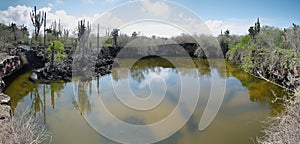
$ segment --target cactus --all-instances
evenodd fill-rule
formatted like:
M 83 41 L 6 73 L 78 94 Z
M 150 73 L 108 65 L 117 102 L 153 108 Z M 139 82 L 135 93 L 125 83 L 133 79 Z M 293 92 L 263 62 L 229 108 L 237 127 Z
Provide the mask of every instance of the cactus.
M 37 41 L 38 36 L 40 31 L 40 29 L 44 21 L 45 17 L 43 16 L 47 15 L 42 11 L 42 13 L 40 10 L 37 14 L 36 6 L 34 6 L 34 11 L 33 9 L 31 13 L 30 11 L 30 17 L 32 22 L 35 29 L 34 31 L 35 35 L 35 40 Z
M 84 48 L 88 46 L 89 35 L 91 31 L 91 25 L 88 21 L 86 26 L 85 24 L 85 20 L 80 20 L 78 23 L 78 36 L 79 46 L 80 48 Z M 87 50 L 86 48 L 85 51 L 84 50 L 82 51 L 83 53 L 84 56 L 84 52 L 87 51 Z

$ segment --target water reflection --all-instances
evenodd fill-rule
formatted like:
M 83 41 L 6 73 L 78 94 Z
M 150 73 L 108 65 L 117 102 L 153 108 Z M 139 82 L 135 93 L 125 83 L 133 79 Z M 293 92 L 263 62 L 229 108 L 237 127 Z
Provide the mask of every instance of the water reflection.
M 24 102 L 24 98 L 27 98 L 28 102 L 26 102 L 26 106 L 21 106 L 23 107 L 19 109 L 23 109 L 29 107 L 30 107 L 34 115 L 38 114 L 42 114 L 44 123 L 46 123 L 46 114 L 47 108 L 50 109 L 50 108 L 54 109 L 55 107 L 55 99 L 56 99 L 60 98 L 63 94 L 63 90 L 66 84 L 63 82 L 56 82 L 49 84 L 44 84 L 34 83 L 28 80 L 30 73 L 26 73 L 26 74 L 20 76 L 16 79 L 3 91 L 11 96 L 11 103 L 13 114 L 18 105 L 18 103 L 23 102 Z M 47 104 L 47 97 L 50 97 L 50 104 Z M 50 106 L 46 105 L 51 105 L 51 108 Z
M 76 86 L 76 88 L 75 93 L 76 91 L 78 93 L 78 97 L 76 97 L 75 105 L 74 106 L 79 110 L 81 115 L 87 113 L 85 114 L 89 114 L 91 110 L 91 104 L 89 98 L 92 94 L 92 81 L 76 81 L 78 82 L 74 82 Z
M 239 80 L 244 87 L 248 89 L 249 99 L 253 102 L 258 102 L 262 104 L 265 104 L 270 106 L 271 112 L 272 115 L 276 114 L 282 110 L 281 103 L 282 105 L 282 100 L 273 101 L 276 99 L 273 93 L 274 92 L 278 97 L 282 97 L 286 95 L 288 93 L 277 86 L 263 80 L 258 79 L 254 77 L 249 74 L 242 72 L 241 73 L 241 69 L 237 67 L 230 63 L 226 64 L 227 76 L 229 78 L 235 78 Z
M 16 79 L 6 88 L 5 93 L 11 96 L 12 107 L 13 111 L 17 111 L 29 106 L 33 112 L 41 117 L 54 135 L 55 143 L 72 143 L 85 142 L 77 136 L 81 130 L 85 140 L 97 143 L 101 142 L 108 143 L 112 143 L 98 134 L 83 120 L 82 115 L 91 116 L 99 110 L 97 98 L 101 97 L 109 111 L 118 118 L 128 123 L 138 125 L 150 124 L 159 121 L 169 115 L 175 107 L 178 102 L 181 84 L 179 75 L 185 79 L 194 79 L 200 76 L 201 95 L 196 110 L 185 126 L 173 136 L 160 143 L 197 143 L 201 142 L 206 143 L 246 143 L 251 141 L 249 137 L 256 137 L 259 133 L 260 121 L 267 117 L 281 110 L 280 101 L 273 103 L 274 97 L 271 91 L 274 91 L 278 96 L 282 96 L 286 94 L 283 90 L 276 86 L 262 80 L 255 78 L 244 72 L 239 68 L 229 63 L 226 64 L 226 73 L 224 67 L 218 59 L 209 61 L 201 59 L 193 59 L 195 65 L 187 65 L 187 58 L 171 58 L 178 66 L 175 67 L 171 62 L 160 58 L 154 58 L 150 59 L 142 59 L 136 62 L 130 59 L 124 60 L 120 63 L 121 67 L 128 67 L 128 69 L 114 68 L 112 74 L 108 75 L 88 81 L 76 81 L 68 83 L 56 82 L 49 84 L 41 84 L 28 81 L 29 73 L 20 76 Z M 130 87 L 140 97 L 147 96 L 151 93 L 149 85 L 151 77 L 159 76 L 163 77 L 167 85 L 166 97 L 158 107 L 145 113 L 144 111 L 136 111 L 125 106 L 117 99 L 110 83 L 112 80 L 120 84 L 129 79 Z M 209 96 L 211 80 L 209 80 L 214 76 L 220 79 L 225 79 L 227 83 L 226 88 L 225 96 L 222 107 L 217 117 L 209 128 L 202 133 L 197 130 L 198 124 Z M 103 126 L 111 121 L 103 115 L 99 114 L 93 119 L 104 124 Z M 155 137 L 161 137 L 160 132 L 149 129 Z M 176 119 L 181 119 L 183 112 L 177 114 Z M 77 97 L 74 97 L 73 91 L 77 92 Z M 129 67 L 130 63 L 134 63 L 133 67 Z M 65 129 L 67 125 L 70 130 Z M 156 86 L 160 86 L 158 81 Z

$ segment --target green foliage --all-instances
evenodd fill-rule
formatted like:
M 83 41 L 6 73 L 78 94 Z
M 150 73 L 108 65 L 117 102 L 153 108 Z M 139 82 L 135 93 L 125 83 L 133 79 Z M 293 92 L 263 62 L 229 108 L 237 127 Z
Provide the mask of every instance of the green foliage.
M 244 49 L 249 43 L 250 37 L 251 36 L 247 35 L 243 37 L 239 43 L 237 43 L 237 47 L 242 48 Z
M 232 59 L 235 54 L 238 48 L 239 49 L 243 49 L 247 48 L 249 43 L 250 37 L 251 36 L 247 35 L 243 37 L 238 43 L 230 45 L 229 48 L 228 52 L 227 53 L 227 59 L 228 57 L 231 61 Z
M 55 54 L 54 61 L 55 63 L 59 63 L 63 61 L 63 60 L 66 56 L 65 52 L 64 51 L 64 46 L 62 42 L 57 40 L 50 42 L 49 47 L 48 46 L 47 51 L 48 57 L 50 60 L 52 52 L 52 47 L 54 43 L 54 50 Z
M 110 37 L 108 37 L 104 42 L 103 46 L 106 47 L 112 47 L 112 38 Z
M 276 27 L 264 26 L 260 28 L 260 24 L 256 24 L 256 28 L 252 27 L 251 30 L 258 31 L 259 29 L 259 33 L 255 31 L 255 39 L 252 34 L 243 37 L 238 43 L 230 45 L 229 50 L 227 54 L 227 59 L 231 60 L 238 64 L 246 71 L 253 74 L 257 74 L 258 72 L 269 79 L 274 79 L 280 81 L 284 85 L 293 87 L 296 82 L 294 81 L 295 77 L 300 74 L 298 69 L 296 69 L 300 67 L 300 53 L 299 49 L 300 41 L 299 39 L 300 35 L 300 27 L 298 26 L 282 30 Z

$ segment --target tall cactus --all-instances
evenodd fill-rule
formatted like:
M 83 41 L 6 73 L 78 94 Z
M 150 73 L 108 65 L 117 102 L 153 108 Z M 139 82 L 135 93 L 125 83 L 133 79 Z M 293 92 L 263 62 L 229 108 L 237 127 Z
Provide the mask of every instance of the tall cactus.
M 256 33 L 259 33 L 260 31 L 260 25 L 259 18 L 257 18 L 257 22 L 255 24 L 255 29 Z
M 51 48 L 51 60 L 50 67 L 53 68 L 54 66 L 55 53 L 55 49 L 53 48 L 55 48 L 55 44 L 53 40 L 52 44 L 53 44 Z
M 46 11 L 44 14 L 44 60 L 45 60 L 47 56 L 46 49 L 47 49 L 46 42 Z
M 78 23 L 78 39 L 80 40 L 84 34 L 85 28 L 85 20 L 80 20 Z
M 83 56 L 84 54 L 84 47 L 86 51 L 88 50 L 85 48 L 89 46 L 87 46 L 88 44 L 87 43 L 89 39 L 89 35 L 91 31 L 91 25 L 88 21 L 86 26 L 85 24 L 85 20 L 80 20 L 78 23 L 78 35 L 79 47 L 82 48 L 83 48 Z
M 45 15 L 43 11 L 41 12 L 40 10 L 37 14 L 36 6 L 34 6 L 34 11 L 33 9 L 30 13 L 30 17 L 32 22 L 35 29 L 34 34 L 35 32 L 35 38 L 36 42 L 40 31 L 40 29 L 41 27 L 45 18 L 44 15 Z
M 51 30 L 51 31 L 54 37 L 58 40 L 60 36 L 61 38 L 62 32 L 62 28 L 60 24 L 60 18 L 57 24 L 56 19 L 53 23 L 52 21 Z
M 90 34 L 91 30 L 91 25 L 90 25 L 88 21 L 87 23 L 87 27 L 85 24 L 85 20 L 80 20 L 78 23 L 78 39 L 85 38 Z

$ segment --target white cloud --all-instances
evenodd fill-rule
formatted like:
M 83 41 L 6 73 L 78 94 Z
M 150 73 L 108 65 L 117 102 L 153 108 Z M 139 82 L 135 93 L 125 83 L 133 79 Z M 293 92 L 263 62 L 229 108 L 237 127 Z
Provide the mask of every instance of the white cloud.
M 100 23 L 100 25 L 105 26 L 112 28 L 118 27 L 123 24 L 122 20 L 118 17 L 114 16 L 113 14 L 109 12 L 104 12 L 106 13 L 99 14 L 95 14 L 92 19 L 93 19 L 93 22 L 96 23 Z
M 141 83 L 137 86 L 140 88 L 145 88 L 146 86 L 150 86 L 151 81 L 158 81 L 162 80 L 165 84 L 167 80 L 170 76 L 170 74 L 169 70 L 165 69 L 159 70 L 159 68 L 155 68 L 154 71 L 150 71 L 150 72 L 146 74 L 148 76 L 145 76 L 145 80 L 144 78 Z
M 158 22 L 153 22 L 149 21 L 147 22 L 133 23 L 129 25 L 127 25 L 123 28 L 121 29 L 123 33 L 126 33 L 127 35 L 131 35 L 134 31 L 139 32 L 148 37 L 150 37 L 154 35 L 156 36 L 163 37 L 168 37 L 180 35 L 183 31 L 171 25 Z
M 62 26 L 65 28 L 71 29 L 71 30 L 75 29 L 77 24 L 78 18 L 74 17 L 76 16 L 69 15 L 63 10 L 58 10 L 54 13 L 51 13 L 51 12 L 47 14 L 47 25 L 50 26 L 52 22 L 56 20 L 58 22 L 60 19 L 61 25 Z
M 211 20 L 205 21 L 205 23 L 209 28 L 214 36 L 219 35 L 222 29 L 223 32 L 228 29 L 229 30 L 231 34 L 244 35 L 248 33 L 248 30 L 249 26 L 253 25 L 254 22 L 250 20 L 242 19 L 227 19 L 223 20 Z
M 141 2 L 143 6 L 141 9 L 141 11 L 149 15 L 160 16 L 162 16 L 166 18 L 170 15 L 170 11 L 169 7 L 166 3 L 158 1 L 154 2 L 151 2 L 150 0 L 146 0 Z
M 86 19 L 93 23 L 92 27 L 95 27 L 94 32 L 96 32 L 96 29 L 98 23 L 100 26 L 100 35 L 104 35 L 105 34 L 107 30 L 112 30 L 114 28 L 118 28 L 124 23 L 120 18 L 113 15 L 113 14 L 109 12 L 105 12 L 101 14 L 96 14 L 92 17 L 87 17 Z
M 100 24 L 100 34 L 104 34 L 109 29 L 116 28 L 120 28 L 124 24 L 130 22 L 118 16 L 111 12 L 106 12 L 101 14 L 97 13 L 92 16 L 81 17 L 77 17 L 69 14 L 66 11 L 62 10 L 53 11 L 51 7 L 52 4 L 48 3 L 49 7 L 45 7 L 38 9 L 37 11 L 41 11 L 47 12 L 47 27 L 49 27 L 54 20 L 58 21 L 60 18 L 61 24 L 64 28 L 67 28 L 72 31 L 76 30 L 78 21 L 84 19 L 92 24 L 92 28 L 96 28 L 98 23 Z M 183 15 L 181 16 L 187 19 L 180 18 L 178 21 L 174 21 L 173 23 L 188 29 L 187 32 L 198 33 L 211 33 L 216 36 L 220 34 L 221 29 L 224 31 L 229 28 L 231 34 L 240 34 L 238 35 L 246 34 L 250 25 L 254 25 L 252 20 L 238 19 L 212 20 L 208 20 L 204 22 L 200 22 L 192 18 Z M 157 22 L 151 22 L 145 23 L 135 23 L 128 25 L 123 29 L 123 33 L 131 34 L 134 31 L 141 31 L 144 35 L 149 36 L 154 35 L 164 37 L 168 37 L 180 34 L 180 33 L 184 32 L 174 26 Z M 28 28 L 30 33 L 32 33 L 34 29 L 31 22 L 29 14 L 33 7 L 29 7 L 22 5 L 18 5 L 14 7 L 10 6 L 7 10 L 0 11 L 0 22 L 7 24 L 11 23 L 15 23 L 19 25 L 25 24 Z M 137 12 L 153 15 L 162 16 L 168 16 L 171 12 L 169 8 L 166 4 L 162 2 L 158 2 L 142 1 L 144 9 Z M 209 29 L 205 29 L 207 25 Z
M 12 23 L 12 22 L 18 24 L 16 25 L 21 25 L 23 24 L 27 26 L 29 30 L 30 33 L 32 33 L 34 29 L 34 28 L 30 19 L 30 14 L 29 14 L 32 10 L 34 8 L 30 7 L 17 5 L 17 6 L 14 7 L 10 6 L 7 10 L 1 11 L 0 12 L 0 22 L 7 24 Z M 54 20 L 58 21 L 60 18 L 61 22 L 61 25 L 66 28 L 73 30 L 76 28 L 78 19 L 77 17 L 70 15 L 67 14 L 64 10 L 60 10 L 56 11 L 53 13 L 51 7 L 44 7 L 36 10 L 38 11 L 42 11 L 47 12 L 47 27 L 49 27 Z
M 52 3 L 48 3 L 48 6 L 51 7 L 54 5 Z
M 187 31 L 185 32 L 190 32 L 190 34 L 208 34 L 210 35 L 217 36 L 221 33 L 221 29 L 223 32 L 228 29 L 229 30 L 231 34 L 242 35 L 244 35 L 248 33 L 248 29 L 250 25 L 253 25 L 253 21 L 246 19 L 233 19 L 213 20 L 213 19 L 202 21 L 197 18 L 180 18 L 182 19 L 178 20 L 176 24 L 177 24 Z
M 29 25 L 31 24 L 30 18 L 29 14 L 32 9 L 32 8 L 24 6 L 25 5 L 18 5 L 15 7 L 11 7 L 13 6 L 8 7 L 8 9 L 4 11 L 0 11 L 0 22 L 7 24 L 12 23 L 16 23 L 18 25 L 24 24 L 28 26 Z
M 105 34 L 106 30 L 118 27 L 123 23 L 119 18 L 108 12 L 100 14 L 95 14 L 92 16 L 78 17 L 68 14 L 66 11 L 62 10 L 52 11 L 52 7 L 44 7 L 42 8 L 36 10 L 38 11 L 42 11 L 47 12 L 47 27 L 51 27 L 50 26 L 54 20 L 55 21 L 58 22 L 60 19 L 61 25 L 61 26 L 70 30 L 70 32 L 74 31 L 77 27 L 78 21 L 81 20 L 85 19 L 86 23 L 88 20 L 92 25 L 93 23 L 92 28 L 96 28 L 98 23 L 102 26 L 106 26 L 101 28 L 101 34 Z M 16 23 L 17 25 L 21 25 L 23 24 L 27 26 L 29 30 L 30 33 L 32 33 L 34 29 L 34 28 L 30 19 L 30 15 L 29 14 L 32 10 L 34 8 L 30 7 L 18 5 L 14 7 L 10 6 L 7 10 L 1 11 L 0 12 L 0 22 L 5 24 Z M 42 29 L 41 32 L 42 34 Z
M 205 21 L 205 23 L 208 27 L 213 35 L 220 34 L 221 29 L 223 29 L 223 21 L 219 20 L 207 20 L 209 21 Z

